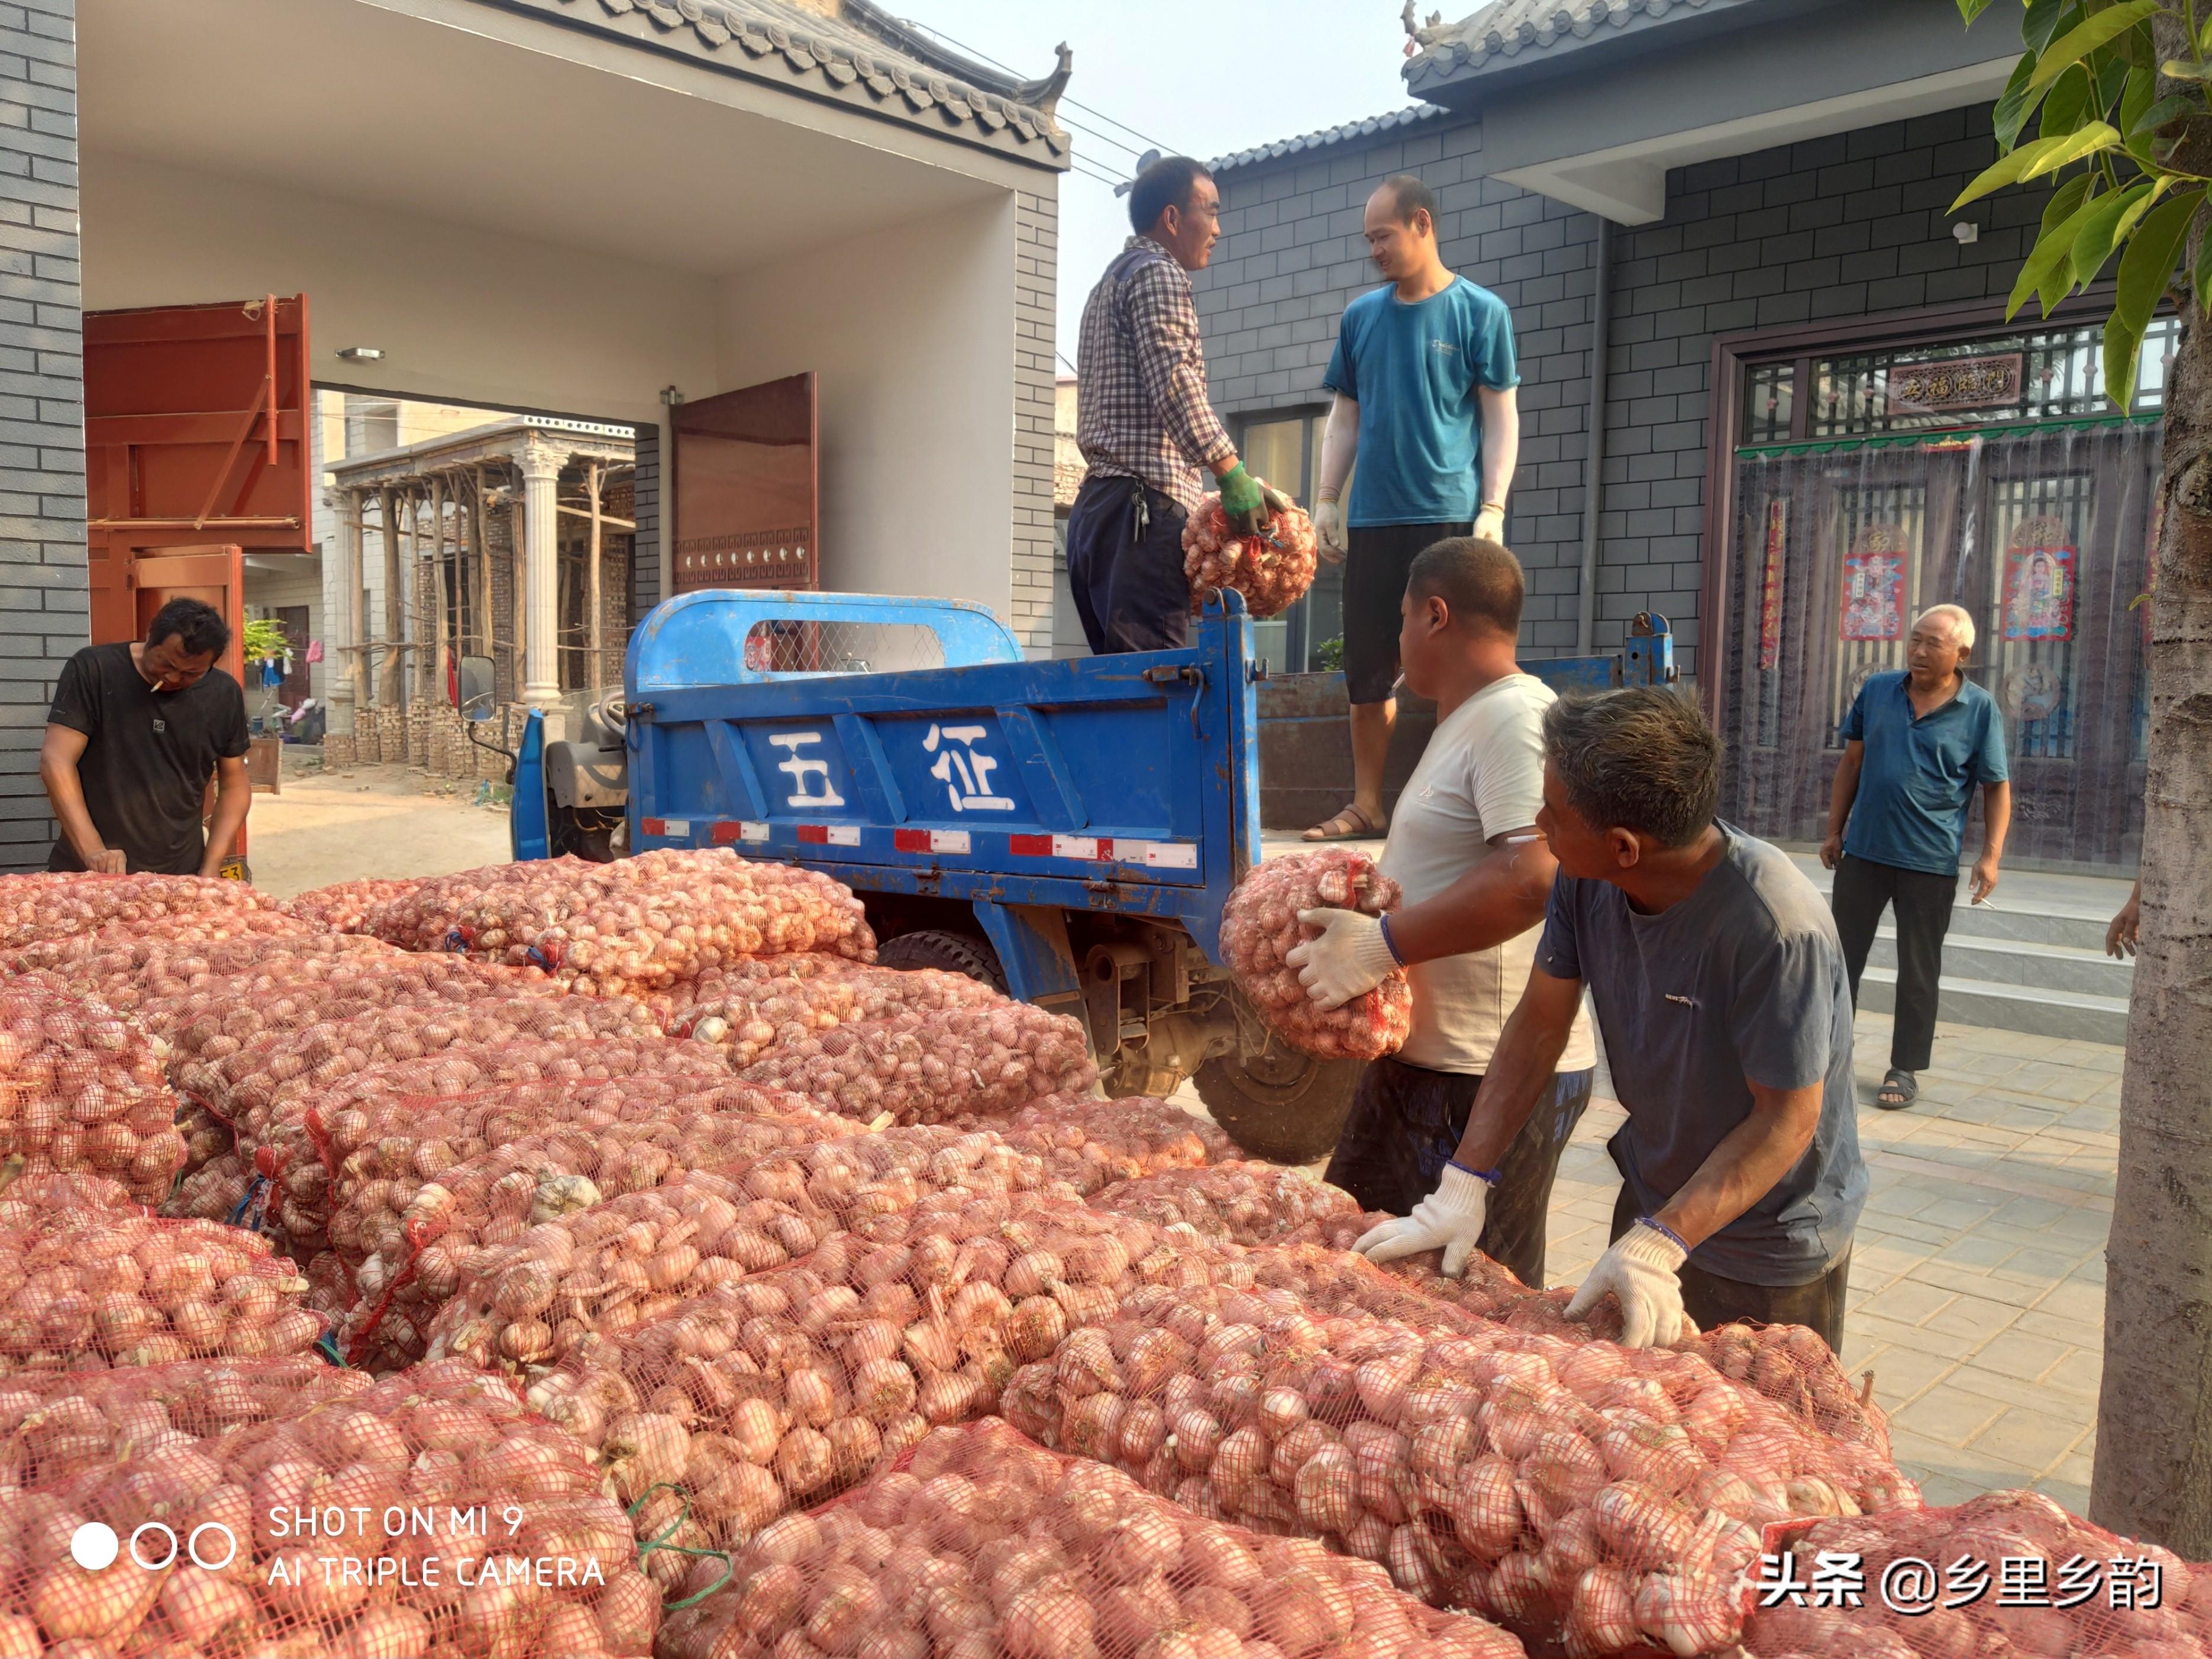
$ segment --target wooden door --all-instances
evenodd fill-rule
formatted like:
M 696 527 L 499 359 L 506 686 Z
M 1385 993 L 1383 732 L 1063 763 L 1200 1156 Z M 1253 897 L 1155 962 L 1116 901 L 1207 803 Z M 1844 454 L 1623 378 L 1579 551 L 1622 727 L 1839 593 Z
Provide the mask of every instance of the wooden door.
M 815 379 L 811 372 L 674 406 L 672 491 L 673 507 L 672 591 L 678 593 L 708 587 L 815 588 L 819 586 L 817 422 Z

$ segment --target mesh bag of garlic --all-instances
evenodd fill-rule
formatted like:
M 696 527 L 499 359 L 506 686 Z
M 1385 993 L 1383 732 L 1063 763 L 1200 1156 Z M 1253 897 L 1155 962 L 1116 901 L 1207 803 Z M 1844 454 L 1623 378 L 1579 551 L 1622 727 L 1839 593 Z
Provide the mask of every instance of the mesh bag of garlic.
M 1375 1060 L 1401 1047 L 1410 1030 L 1411 992 L 1403 971 L 1394 970 L 1379 986 L 1333 1011 L 1320 1011 L 1285 959 L 1291 950 L 1319 932 L 1297 921 L 1299 912 L 1316 908 L 1354 908 L 1376 915 L 1395 905 L 1401 896 L 1398 884 L 1382 875 L 1369 855 L 1342 848 L 1270 858 L 1243 878 L 1224 904 L 1220 938 L 1234 982 L 1269 1029 L 1294 1049 L 1322 1059 Z
M 382 1063 L 413 1061 L 451 1049 L 540 1042 L 574 1043 L 608 1038 L 662 1040 L 644 1008 L 629 1000 L 507 994 L 464 1003 L 395 1004 L 374 1011 L 264 1034 L 234 1054 L 181 1062 L 175 1070 L 178 1086 L 233 1127 L 245 1152 L 259 1146 L 276 1123 Z
M 1249 1245 L 1269 1243 L 1321 1218 L 1358 1212 L 1357 1200 L 1303 1170 L 1251 1161 L 1232 1160 L 1196 1170 L 1174 1170 L 1119 1182 L 1093 1195 L 1089 1200 L 1095 1208 L 1142 1217 L 1164 1226 L 1185 1222 L 1204 1237 Z
M 150 998 L 181 995 L 215 979 L 252 971 L 264 963 L 281 960 L 299 972 L 313 971 L 307 963 L 409 959 L 404 953 L 380 941 L 318 931 L 280 913 L 252 913 L 252 919 L 271 925 L 271 931 L 246 933 L 222 939 L 150 937 L 134 928 L 115 927 L 87 936 L 40 942 L 0 955 L 0 966 L 11 972 L 29 974 L 74 994 L 94 995 L 121 1012 L 131 1012 Z
M 179 937 L 219 938 L 240 927 L 248 915 L 274 915 L 283 927 L 295 925 L 276 902 L 241 882 L 195 877 L 44 873 L 0 878 L 0 949 L 94 933 L 113 924 Z
M 1189 611 L 1194 615 L 1223 588 L 1234 588 L 1243 596 L 1247 610 L 1258 619 L 1276 617 L 1305 594 L 1316 577 L 1317 552 L 1316 536 L 1308 513 L 1276 495 L 1267 531 L 1241 538 L 1233 533 L 1217 495 L 1210 495 L 1186 522 L 1182 535 L 1185 572 L 1190 590 Z
M 1727 1644 L 1740 1628 L 1735 1579 L 1759 1552 L 1759 1526 L 1774 1519 L 1918 1506 L 1918 1492 L 1886 1459 L 1808 1430 L 1774 1404 L 1692 1355 L 1595 1342 L 1575 1346 L 1510 1331 L 1438 1334 L 1370 1316 L 1315 1315 L 1280 1291 L 1151 1288 L 1126 1297 L 1116 1316 L 1068 1335 L 1051 1359 L 1023 1367 L 1001 1391 L 1000 1413 L 1044 1444 L 1114 1462 L 1197 1513 L 1303 1534 L 1386 1565 L 1400 1587 L 1427 1601 L 1484 1612 L 1533 1641 L 1595 1655 L 1630 1646 L 1619 1620 L 1626 1608 L 1639 1641 L 1687 1655 Z
M 514 1243 L 482 1255 L 432 1327 L 430 1352 L 462 1352 L 481 1365 L 526 1365 L 562 1358 L 587 1335 L 627 1330 L 720 1286 L 805 1256 L 831 1232 L 912 1207 L 929 1196 L 957 1191 L 981 1194 L 1041 1191 L 1048 1182 L 1044 1160 L 1017 1152 L 989 1133 L 916 1127 L 833 1141 L 707 1170 L 532 1228 Z
M 1018 1150 L 1052 1158 L 1054 1178 L 1067 1179 L 1085 1197 L 1110 1184 L 1166 1170 L 1193 1168 L 1236 1157 L 1232 1142 L 1210 1121 L 1155 1096 L 1101 1099 L 1077 1093 L 1051 1095 L 1007 1116 L 963 1115 L 951 1121 L 954 1127 L 992 1129 Z
M 97 1173 L 121 1182 L 142 1202 L 156 1203 L 167 1196 L 184 1160 L 185 1142 L 175 1124 L 179 1100 L 164 1079 L 161 1046 L 99 1000 L 62 994 L 18 980 L 0 982 L 0 1156 L 20 1158 L 27 1172 Z
M 1030 1005 L 1008 1001 L 982 1007 L 955 1007 L 932 1013 L 909 1012 L 805 1036 L 742 1072 L 744 1079 L 806 1095 L 823 1108 L 870 1121 L 887 1113 L 899 1124 L 941 1122 L 963 1115 L 1007 1115 L 1048 1096 L 1088 1088 L 1097 1077 L 1080 1022 Z
M 693 1168 L 741 1162 L 857 1129 L 856 1124 L 803 1110 L 772 1117 L 671 1103 L 647 1115 L 601 1126 L 540 1129 L 441 1170 L 437 1179 L 418 1184 L 357 1182 L 338 1197 L 329 1224 L 332 1249 L 351 1273 L 360 1302 L 344 1332 L 349 1362 L 381 1370 L 410 1362 L 423 1352 L 428 1325 L 463 1280 L 491 1253 L 518 1240 L 528 1229 L 681 1177 Z
M 1109 1468 L 1043 1450 L 994 1417 L 929 1432 L 898 1465 L 825 1508 L 774 1521 L 729 1562 L 695 1558 L 678 1589 L 727 1581 L 696 1605 L 669 1615 L 659 1642 L 662 1659 L 758 1659 L 819 1652 L 909 1659 L 1516 1659 L 1524 1650 L 1513 1636 L 1478 1617 L 1436 1611 L 1397 1590 L 1372 1563 L 1327 1552 L 1308 1540 L 1267 1536 L 1176 1509 Z
M 306 1285 L 292 1263 L 275 1255 L 264 1238 L 208 1222 L 58 1205 L 50 1200 L 67 1194 L 49 1188 L 27 1200 L 0 1196 L 0 1372 L 72 1370 L 163 1364 L 198 1357 L 259 1358 L 308 1352 L 322 1334 L 323 1322 L 301 1304 Z
M 1891 1454 L 1886 1415 L 1872 1401 L 1870 1382 L 1855 1390 L 1836 1357 L 1815 1333 L 1799 1326 L 1756 1326 L 1740 1322 L 1683 1336 L 1674 1347 L 1700 1356 L 1724 1375 L 1754 1388 L 1813 1430 L 1869 1448 L 1885 1459 Z M 1571 1342 L 1618 1340 L 1621 1331 L 1620 1305 L 1608 1297 L 1582 1322 L 1567 1320 L 1565 1310 L 1574 1292 L 1570 1286 L 1540 1291 L 1526 1286 L 1505 1267 L 1475 1254 L 1459 1280 L 1443 1276 L 1439 1251 L 1391 1262 L 1382 1271 L 1422 1297 L 1423 1311 L 1392 1310 L 1384 1316 L 1419 1323 L 1436 1319 L 1436 1310 L 1448 1306 L 1528 1333 L 1555 1336 Z M 1380 1212 L 1360 1212 L 1348 1217 L 1331 1216 L 1285 1236 L 1285 1243 L 1316 1242 L 1344 1251 L 1368 1228 L 1390 1218 Z
M 432 1366 L 379 1383 L 313 1359 L 188 1364 L 63 1378 L 16 1376 L 0 1388 L 9 1478 L 0 1488 L 0 1522 L 12 1544 L 0 1581 L 0 1653 L 61 1659 L 419 1659 L 447 1655 L 495 1659 L 645 1659 L 659 1622 L 659 1597 L 637 1569 L 633 1530 L 576 1443 L 525 1410 L 504 1382 L 460 1368 Z M 93 1521 L 135 1542 L 105 1568 L 81 1567 L 70 1556 L 73 1534 Z
M 108 1177 L 85 1172 L 9 1173 L 0 1169 L 0 1218 L 12 1212 L 8 1206 L 18 1206 L 34 1214 L 59 1213 L 84 1216 L 104 1212 L 128 1215 L 146 1215 L 148 1207 L 121 1183 Z
M 1131 1218 L 1103 1217 L 1075 1202 L 1030 1195 L 978 1198 L 954 1192 L 830 1237 L 805 1261 L 746 1278 L 628 1331 L 588 1337 L 528 1387 L 530 1404 L 592 1448 L 634 1516 L 640 1538 L 696 1548 L 731 1547 L 787 1510 L 817 1504 L 875 1472 L 937 1425 L 969 1421 L 995 1409 L 1001 1384 L 1018 1364 L 1050 1355 L 1070 1328 L 1109 1317 L 1145 1272 L 1174 1275 L 1196 1267 L 1183 1252 L 1162 1248 L 1158 1230 Z M 666 1587 L 681 1581 L 684 1558 L 649 1553 L 645 1568 Z
M 374 878 L 340 882 L 304 892 L 282 902 L 283 909 L 295 917 L 345 934 L 362 933 L 368 913 L 412 893 L 422 884 L 422 878 Z
M 850 889 L 818 872 L 795 866 L 746 860 L 726 850 L 659 849 L 603 866 L 568 859 L 514 865 L 436 879 L 370 914 L 365 925 L 380 936 L 414 949 L 461 949 L 512 964 L 544 966 L 580 991 L 606 994 L 664 990 L 752 957 L 818 951 L 872 962 L 875 939 Z
M 773 969 L 776 964 L 809 964 L 802 971 L 724 974 L 696 982 L 687 1006 L 665 1022 L 672 1035 L 694 1037 L 713 1043 L 739 1069 L 824 1030 L 908 1013 L 935 1013 L 955 1008 L 1008 1005 L 1008 999 L 988 986 L 965 975 L 933 969 L 898 969 L 866 966 L 817 952 L 760 958 L 744 966 Z
M 519 1045 L 497 1054 L 501 1070 L 525 1074 L 512 1082 L 495 1075 L 480 1088 L 446 1093 L 438 1084 L 453 1078 L 453 1049 L 432 1059 L 371 1068 L 269 1127 L 252 1153 L 252 1171 L 267 1178 L 266 1210 L 295 1255 L 310 1255 L 326 1246 L 335 1187 L 351 1194 L 368 1182 L 391 1182 L 390 1206 L 402 1209 L 418 1187 L 446 1169 L 530 1133 L 568 1127 L 597 1128 L 656 1114 L 717 1110 L 750 1114 L 784 1113 L 804 1104 L 789 1097 L 737 1084 L 702 1047 L 657 1039 Z
M 2212 1562 L 2187 1563 L 2160 1546 L 2121 1537 L 2075 1516 L 2040 1492 L 1990 1492 L 1958 1505 L 1769 1527 L 1765 1548 L 1780 1559 L 1759 1571 L 1743 1631 L 1744 1650 L 1755 1659 L 1966 1659 L 2015 1655 L 2054 1659 L 2107 1655 L 2112 1659 L 2194 1659 L 2212 1650 Z M 1808 1588 L 1823 1556 L 1855 1558 L 1864 1578 L 1857 1606 L 1814 1606 Z

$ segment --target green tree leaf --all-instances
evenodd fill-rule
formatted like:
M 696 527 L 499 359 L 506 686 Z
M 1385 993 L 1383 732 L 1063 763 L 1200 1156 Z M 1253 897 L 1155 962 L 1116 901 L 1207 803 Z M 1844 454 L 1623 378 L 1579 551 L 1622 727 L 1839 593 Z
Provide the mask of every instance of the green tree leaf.
M 2212 64 L 2200 64 L 2182 60 L 2169 60 L 2160 64 L 2160 72 L 2170 78 L 2201 83 L 2212 79 Z
M 2071 133 L 2038 139 L 2016 149 L 1998 160 L 1966 187 L 1950 206 L 1953 210 L 2007 185 L 2039 177 L 2118 144 L 2118 133 L 2107 124 L 2096 120 Z
M 2038 131 L 2043 136 L 2069 133 L 2079 129 L 2091 112 L 2091 87 L 2088 75 L 2077 64 L 2065 72 L 2049 86 Z
M 2070 253 L 2084 218 L 2099 210 L 2107 198 L 2083 200 L 2090 179 L 2087 175 L 2069 182 L 2054 194 L 2053 208 L 2062 205 L 2068 191 L 2078 185 L 2083 188 L 2074 192 L 2072 210 L 2053 221 L 2046 211 L 2046 224 L 2025 261 L 2008 298 L 2005 316 L 2008 322 L 2030 296 L 2042 292 L 2045 313 L 2072 288 Z
M 2039 54 L 2049 46 L 2069 9 L 2064 0 L 2027 0 L 2022 24 L 2023 42 Z
M 1957 0 L 1958 7 L 1963 20 L 1968 26 L 1972 25 L 1990 3 L 1990 0 Z
M 2023 54 L 2014 69 L 1993 112 L 1993 124 L 2001 155 L 2011 151 L 2043 94 L 2029 94 L 2027 83 L 2035 67 L 2038 55 L 2032 52 Z
M 2140 180 L 2133 185 L 2102 198 L 2080 223 L 2071 251 L 2072 280 L 2083 286 L 2095 281 L 2114 249 L 2151 205 L 2162 186 Z
M 2029 82 L 2030 89 L 2051 82 L 2060 74 L 2160 10 L 2160 0 L 2124 0 L 2120 3 L 2092 14 L 2044 49 Z
M 2205 197 L 2203 188 L 2191 188 L 2164 202 L 2145 216 L 2128 241 L 2120 263 L 2114 311 L 2105 329 L 2104 359 L 2106 395 L 2123 413 L 2131 403 L 2142 337 L 2171 279 L 2183 240 Z

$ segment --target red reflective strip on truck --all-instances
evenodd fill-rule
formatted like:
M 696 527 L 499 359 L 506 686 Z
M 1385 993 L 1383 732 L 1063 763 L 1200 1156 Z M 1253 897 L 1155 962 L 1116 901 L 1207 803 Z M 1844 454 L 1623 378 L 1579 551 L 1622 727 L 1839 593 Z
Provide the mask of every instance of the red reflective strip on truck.
M 1049 835 L 1013 834 L 1009 836 L 1009 852 L 1017 855 L 1048 857 L 1053 855 L 1053 836 Z
M 641 830 L 642 834 L 653 836 L 664 836 L 667 834 L 665 820 L 655 817 L 647 817 L 641 820 Z
M 739 823 L 725 821 L 714 823 L 710 832 L 711 842 L 716 845 L 726 845 L 736 842 L 740 839 L 742 826 Z
M 829 841 L 828 827 L 824 825 L 811 825 L 802 824 L 796 827 L 796 838 L 800 844 L 826 845 Z

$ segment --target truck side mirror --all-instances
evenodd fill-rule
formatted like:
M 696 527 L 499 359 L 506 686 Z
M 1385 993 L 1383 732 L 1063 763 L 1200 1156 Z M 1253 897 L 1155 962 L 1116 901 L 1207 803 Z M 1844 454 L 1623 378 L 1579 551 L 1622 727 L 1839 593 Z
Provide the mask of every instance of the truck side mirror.
M 458 707 L 464 720 L 482 723 L 492 716 L 495 676 L 493 659 L 488 655 L 464 655 L 459 659 L 458 674 Z

